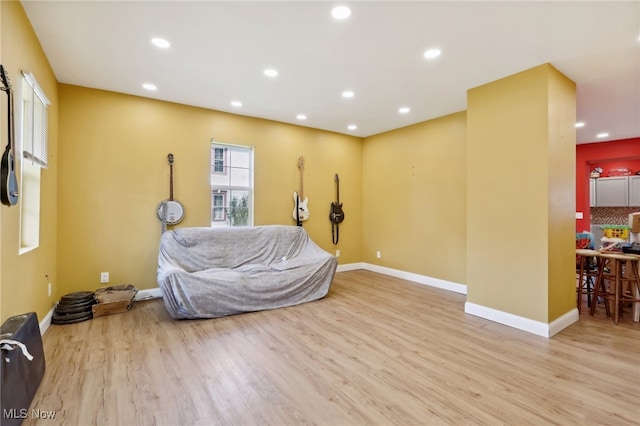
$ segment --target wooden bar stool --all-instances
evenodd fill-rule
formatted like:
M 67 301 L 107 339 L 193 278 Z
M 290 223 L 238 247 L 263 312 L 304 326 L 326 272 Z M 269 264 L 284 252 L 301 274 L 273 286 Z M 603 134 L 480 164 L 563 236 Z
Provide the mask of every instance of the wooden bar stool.
M 617 325 L 622 305 L 629 302 L 640 303 L 640 299 L 634 296 L 634 286 L 640 293 L 640 274 L 638 270 L 638 256 L 619 253 L 601 253 L 600 256 L 601 261 L 594 291 L 594 298 L 601 296 L 605 299 L 605 306 L 607 309 L 607 316 L 610 316 L 607 302 L 612 299 L 614 303 L 614 321 Z M 623 290 L 625 282 L 631 284 L 631 292 L 628 294 Z M 612 273 L 608 275 L 604 274 L 604 269 L 607 264 L 611 265 L 611 269 Z M 613 281 L 613 285 L 607 290 L 604 285 L 606 280 Z M 626 263 L 627 268 L 631 268 L 627 276 L 623 275 L 623 267 Z M 596 303 L 593 303 L 591 307 L 591 314 L 593 315 L 595 311 Z
M 578 270 L 577 299 L 577 308 L 580 314 L 582 303 L 583 295 L 587 295 L 588 308 L 592 306 L 592 299 L 594 294 L 600 263 L 600 252 L 595 250 L 587 249 L 576 249 L 576 259 L 579 266 Z

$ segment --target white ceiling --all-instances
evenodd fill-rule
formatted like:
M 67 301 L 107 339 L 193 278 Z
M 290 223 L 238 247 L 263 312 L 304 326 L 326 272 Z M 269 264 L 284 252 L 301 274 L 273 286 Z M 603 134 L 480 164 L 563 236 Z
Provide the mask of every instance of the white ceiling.
M 227 1 L 126 1 L 22 1 L 26 11 L 59 82 L 107 90 L 302 125 L 364 137 L 466 109 L 466 90 L 548 62 L 577 83 L 577 118 L 587 124 L 576 132 L 578 143 L 606 141 L 640 136 L 640 1 L 558 1 L 554 2 L 484 1 L 411 2 L 351 1 L 352 17 L 337 22 L 330 13 L 335 1 Z M 163 37 L 172 44 L 165 51 L 150 44 L 151 37 Z M 442 56 L 427 61 L 422 54 L 431 47 L 441 48 Z M 263 75 L 264 68 L 275 67 L 280 73 L 275 79 Z M 159 88 L 151 93 L 141 87 L 144 82 L 151 82 Z M 356 93 L 352 99 L 343 99 L 341 92 L 348 89 Z M 397 113 L 400 106 L 410 106 L 411 112 L 404 115 Z M 309 117 L 303 123 L 295 118 L 299 112 Z M 237 109 L 229 103 L 239 99 L 244 105 Z M 610 133 L 604 139 L 595 137 L 600 132 Z M 347 124 L 357 124 L 357 130 L 347 130 Z

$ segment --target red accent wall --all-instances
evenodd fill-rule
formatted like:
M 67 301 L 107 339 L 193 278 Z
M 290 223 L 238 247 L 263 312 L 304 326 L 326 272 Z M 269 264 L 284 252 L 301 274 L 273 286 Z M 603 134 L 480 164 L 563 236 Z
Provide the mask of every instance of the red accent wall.
M 616 141 L 576 145 L 576 211 L 584 214 L 583 219 L 576 219 L 576 232 L 590 229 L 589 177 L 589 172 L 596 167 L 600 167 L 604 170 L 602 176 L 606 177 L 609 170 L 617 168 L 628 168 L 634 173 L 640 170 L 640 138 L 630 138 Z

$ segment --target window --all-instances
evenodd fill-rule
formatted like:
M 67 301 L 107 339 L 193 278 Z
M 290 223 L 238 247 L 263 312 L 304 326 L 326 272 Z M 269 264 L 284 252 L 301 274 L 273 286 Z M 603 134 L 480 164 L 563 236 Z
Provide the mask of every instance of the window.
M 224 166 L 224 162 L 226 149 L 221 147 L 213 147 L 214 154 L 213 165 L 213 173 L 225 173 Z
M 21 165 L 20 194 L 20 254 L 39 247 L 41 172 L 41 168 L 48 168 L 48 105 L 51 104 L 31 73 L 23 71 L 20 97 L 21 103 L 21 126 L 19 126 L 22 158 Z
M 211 226 L 251 226 L 253 222 L 253 147 L 224 144 L 212 141 L 211 152 Z
M 225 202 L 227 191 L 221 191 L 217 193 L 213 192 L 212 198 L 213 196 L 213 204 L 212 221 L 218 222 L 226 220 L 225 209 Z
M 22 89 L 23 111 L 23 137 L 22 142 L 23 154 L 23 158 L 28 159 L 44 168 L 48 168 L 48 119 L 47 108 L 50 103 L 31 73 L 23 73 L 23 85 Z

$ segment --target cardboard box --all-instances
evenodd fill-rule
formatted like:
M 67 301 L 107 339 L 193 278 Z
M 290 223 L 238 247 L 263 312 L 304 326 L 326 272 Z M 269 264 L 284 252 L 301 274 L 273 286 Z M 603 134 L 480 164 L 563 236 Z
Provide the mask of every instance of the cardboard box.
M 134 298 L 138 291 L 136 287 L 130 284 L 123 284 L 121 285 L 111 286 L 98 289 L 95 293 L 95 297 L 98 303 L 92 306 L 93 317 L 97 317 L 112 314 L 126 312 L 131 309 Z
M 631 213 L 629 216 L 629 225 L 631 228 L 630 232 L 634 233 L 640 233 L 640 212 L 636 213 Z

